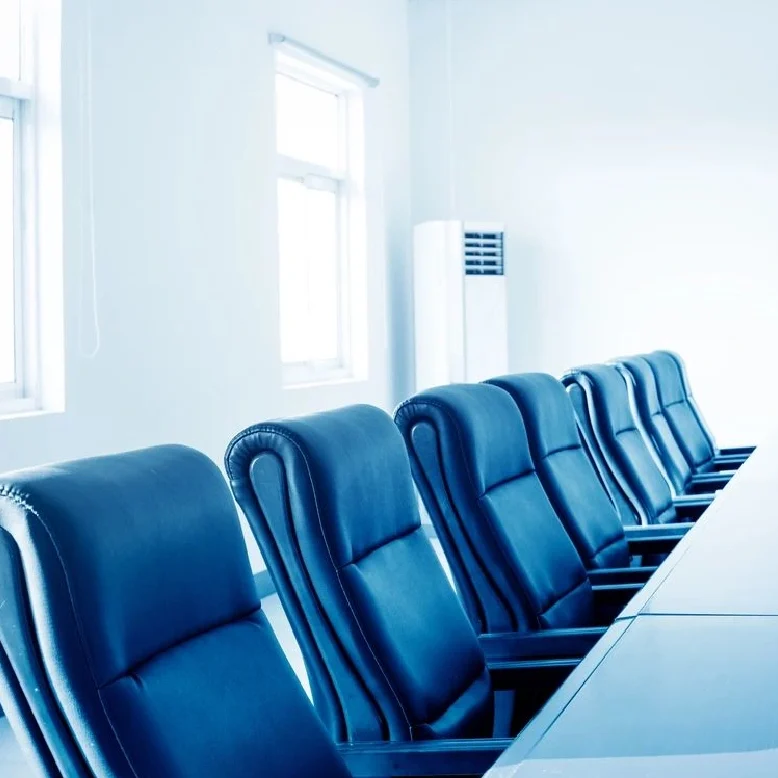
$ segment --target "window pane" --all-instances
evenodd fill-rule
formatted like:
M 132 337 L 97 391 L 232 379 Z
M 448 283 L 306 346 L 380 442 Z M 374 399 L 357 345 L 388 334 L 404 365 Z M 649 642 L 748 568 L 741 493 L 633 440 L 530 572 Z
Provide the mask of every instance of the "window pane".
M 309 189 L 304 184 L 286 179 L 278 180 L 281 333 L 282 362 L 287 363 L 327 360 L 336 360 L 341 356 L 339 346 L 339 262 L 338 239 L 338 205 L 336 193 Z
M 276 81 L 277 121 L 277 149 L 280 154 L 320 165 L 332 170 L 338 168 L 339 100 L 336 95 L 284 75 L 277 74 Z
M 0 383 L 6 383 L 15 381 L 14 336 L 15 303 L 14 282 L 14 218 L 13 197 L 14 175 L 14 126 L 12 120 L 0 118 Z
M 20 44 L 20 23 L 19 0 L 0 0 L 0 76 L 15 80 L 19 78 Z

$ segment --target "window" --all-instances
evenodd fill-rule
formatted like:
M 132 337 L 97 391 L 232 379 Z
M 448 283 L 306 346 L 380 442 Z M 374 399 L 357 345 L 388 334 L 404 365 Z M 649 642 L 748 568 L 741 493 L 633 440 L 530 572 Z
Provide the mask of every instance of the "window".
M 32 411 L 56 412 L 65 410 L 62 253 L 61 0 L 0 0 L 0 416 Z
M 22 231 L 26 181 L 24 177 L 26 128 L 30 107 L 31 88 L 21 79 L 24 71 L 21 55 L 22 28 L 20 0 L 0 0 L 0 412 L 26 409 L 29 405 L 30 391 L 30 365 L 25 333 L 24 281 L 25 277 L 25 243 Z
M 359 373 L 359 360 L 355 358 L 355 344 L 360 316 L 359 294 L 364 297 L 359 264 L 364 262 L 364 209 L 361 202 L 364 186 L 361 178 L 363 146 L 362 89 L 323 67 L 279 52 L 275 79 L 279 266 L 281 354 L 285 384 L 290 385 L 353 378 Z

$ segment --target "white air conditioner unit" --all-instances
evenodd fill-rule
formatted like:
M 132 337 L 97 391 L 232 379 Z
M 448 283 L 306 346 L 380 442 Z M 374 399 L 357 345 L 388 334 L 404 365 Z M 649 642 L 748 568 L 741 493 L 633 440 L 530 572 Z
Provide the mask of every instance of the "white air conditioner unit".
M 506 277 L 504 273 L 504 226 L 497 224 L 454 221 L 433 221 L 416 225 L 414 232 L 414 275 L 416 390 L 457 382 L 476 382 L 508 372 L 508 330 Z

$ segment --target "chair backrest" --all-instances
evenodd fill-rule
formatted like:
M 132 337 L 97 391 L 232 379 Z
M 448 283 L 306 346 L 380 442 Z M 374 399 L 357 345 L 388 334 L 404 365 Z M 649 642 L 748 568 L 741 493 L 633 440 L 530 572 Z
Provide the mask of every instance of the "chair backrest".
M 682 373 L 676 358 L 668 352 L 657 351 L 644 355 L 655 375 L 659 398 L 664 414 L 685 457 L 694 471 L 706 466 L 715 456 L 716 450 L 689 399 L 686 392 Z
M 394 416 L 406 442 L 419 491 L 438 533 L 463 596 L 472 598 L 467 610 L 479 630 L 492 632 L 519 631 L 558 627 L 589 626 L 593 615 L 593 591 L 581 559 L 546 495 L 533 465 L 521 416 L 511 397 L 496 386 L 459 384 L 423 391 L 401 405 Z
M 704 415 L 695 400 L 689 379 L 685 361 L 678 352 L 667 350 L 657 350 L 656 353 L 664 354 L 673 359 L 676 364 L 681 375 L 684 391 L 687 400 L 691 406 L 699 424 L 711 447 L 714 452 L 718 452 L 719 448 L 714 434 Z
M 36 774 L 50 778 L 62 778 L 63 775 L 84 778 L 91 775 L 59 711 L 45 675 L 32 623 L 19 550 L 10 534 L 0 528 L 0 596 L 4 605 L 0 610 L 0 703 L 28 764 L 36 768 Z
M 526 430 L 532 459 L 546 493 L 574 543 L 584 564 L 589 569 L 630 565 L 630 554 L 620 517 L 583 447 L 573 407 L 563 385 L 554 377 L 546 374 L 534 373 L 497 377 L 486 382 L 501 388 L 510 394 L 520 410 Z
M 130 778 L 192 778 L 257 774 L 293 776 L 324 774 L 345 778 L 349 774 L 290 668 L 261 610 L 235 508 L 218 468 L 202 454 L 178 445 L 21 471 L 0 478 L 0 526 L 19 554 L 36 646 L 58 722 L 35 716 L 53 752 L 63 731 L 83 764 L 75 774 L 62 769 L 62 775 L 119 776 Z M 28 686 L 24 694 L 31 700 L 41 689 Z
M 670 489 L 654 460 L 637 426 L 630 407 L 628 388 L 624 377 L 614 365 L 589 365 L 571 370 L 563 379 L 565 385 L 576 383 L 587 396 L 587 403 L 592 413 L 592 424 L 596 441 L 603 458 L 626 493 L 634 500 L 636 508 L 640 510 L 646 523 L 662 523 L 676 520 L 676 514 Z
M 591 406 L 591 399 L 581 386 L 574 381 L 563 379 L 563 385 L 573 408 L 584 449 L 601 482 L 609 495 L 623 525 L 633 526 L 642 522 L 640 507 L 636 506 L 635 498 L 629 495 L 622 484 L 616 479 L 599 446 L 592 421 L 594 410 Z
M 414 740 L 435 738 L 492 736 L 494 724 L 494 698 L 483 652 L 421 524 L 408 461 L 401 437 L 387 414 L 371 406 L 355 406 L 310 416 L 261 424 L 241 432 L 227 448 L 226 465 L 233 492 L 253 530 L 305 658 L 316 705 L 337 740 Z
M 669 479 L 677 494 L 683 494 L 686 490 L 693 474 L 692 470 L 678 444 L 670 426 L 664 414 L 664 410 L 660 402 L 654 373 L 646 359 L 642 355 L 618 359 L 619 363 L 628 373 L 632 381 L 636 406 L 642 424 L 651 441 Z

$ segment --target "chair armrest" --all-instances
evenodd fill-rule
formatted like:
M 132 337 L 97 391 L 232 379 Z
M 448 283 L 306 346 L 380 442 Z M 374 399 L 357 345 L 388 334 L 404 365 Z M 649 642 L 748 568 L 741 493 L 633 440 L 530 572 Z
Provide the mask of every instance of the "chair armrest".
M 509 739 L 485 738 L 412 742 L 381 742 L 341 743 L 336 746 L 354 778 L 391 778 L 402 776 L 464 776 L 480 777 L 489 770 L 502 753 L 513 741 Z
M 734 475 L 734 471 L 722 471 L 695 475 L 689 480 L 686 492 L 683 496 L 706 497 L 719 490 L 724 489 Z
M 713 467 L 718 470 L 725 469 L 731 469 L 736 470 L 747 461 L 748 457 L 747 455 L 722 455 L 720 454 L 713 457 L 712 464 Z
M 723 488 L 731 479 L 734 475 L 736 471 L 721 471 L 697 474 L 691 477 L 690 484 L 710 485 L 716 488 Z
M 739 446 L 735 447 L 730 447 L 719 449 L 718 456 L 738 456 L 747 457 L 755 451 L 756 446 Z
M 643 584 L 629 583 L 611 585 L 593 586 L 597 624 L 609 626 L 632 598 L 636 594 L 642 589 Z
M 579 658 L 584 656 L 604 634 L 605 629 L 600 627 L 587 627 L 585 628 L 539 630 L 527 633 L 484 634 L 479 637 L 479 642 L 486 656 L 488 662 L 534 659 L 571 658 Z
M 713 501 L 715 495 L 711 494 L 709 495 L 678 495 L 673 500 L 673 504 L 676 508 L 683 507 L 699 507 L 703 509 L 708 507 Z
M 735 473 L 747 460 L 747 458 L 739 457 L 721 457 L 723 458 L 714 457 L 711 463 L 711 472 L 718 473 L 722 472 L 731 473 Z
M 696 521 L 712 503 L 716 494 L 707 494 L 705 495 L 682 495 L 675 498 L 673 502 L 677 516 L 681 519 L 687 521 Z
M 523 695 L 528 689 L 539 684 L 547 685 L 549 681 L 561 683 L 577 666 L 580 662 L 580 658 L 562 658 L 558 659 L 513 661 L 487 661 L 487 668 L 490 674 L 494 690 L 499 691 L 516 690 Z
M 631 555 L 642 557 L 654 557 L 669 554 L 694 524 L 689 522 L 669 524 L 634 527 L 625 527 L 625 535 Z
M 650 541 L 655 538 L 660 537 L 670 537 L 679 540 L 687 534 L 687 532 L 695 526 L 693 522 L 681 523 L 677 523 L 633 526 L 628 526 L 624 528 L 624 533 L 629 545 L 635 542 Z
M 603 585 L 629 583 L 634 583 L 645 584 L 658 567 L 649 564 L 648 566 L 641 566 L 618 568 L 609 568 L 597 569 L 588 571 L 590 581 L 594 585 Z

